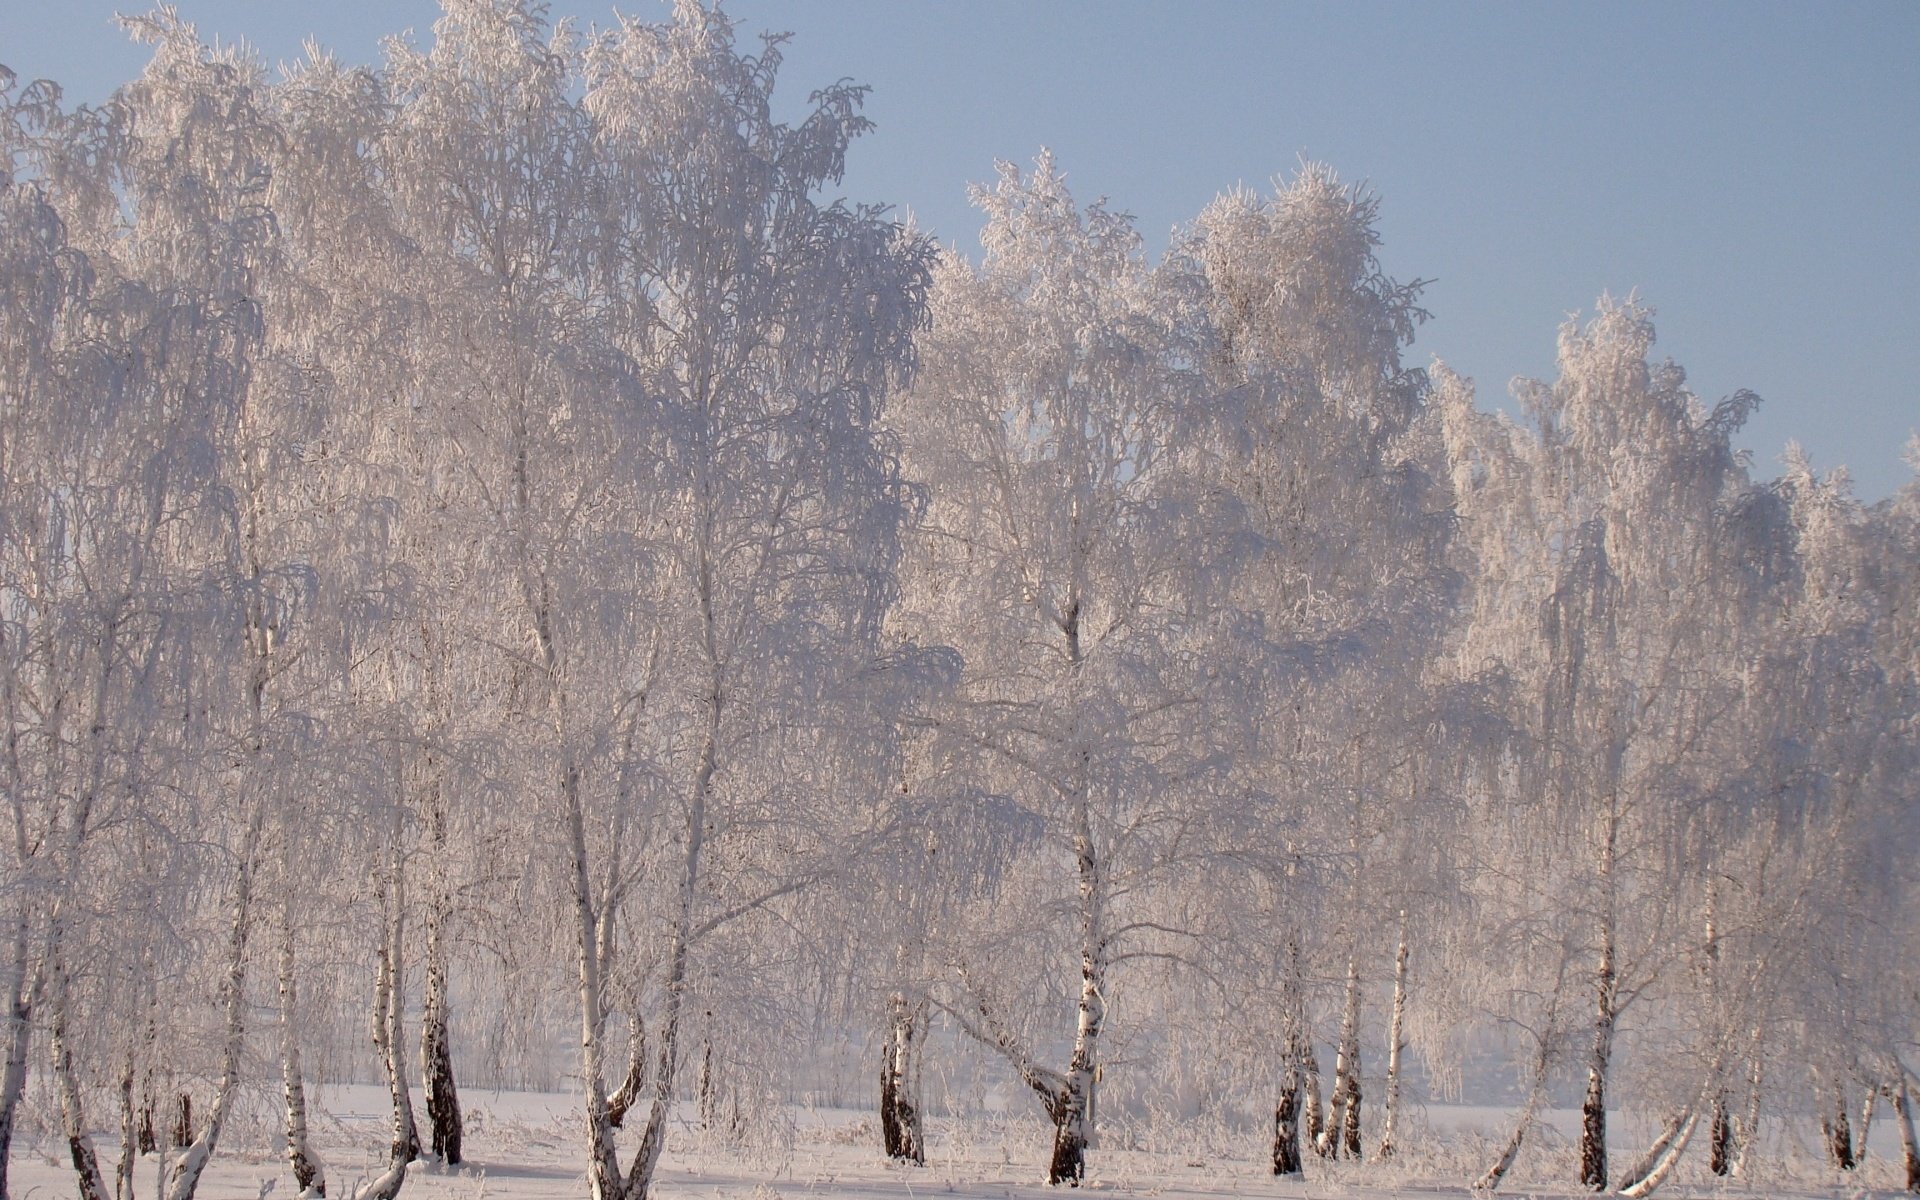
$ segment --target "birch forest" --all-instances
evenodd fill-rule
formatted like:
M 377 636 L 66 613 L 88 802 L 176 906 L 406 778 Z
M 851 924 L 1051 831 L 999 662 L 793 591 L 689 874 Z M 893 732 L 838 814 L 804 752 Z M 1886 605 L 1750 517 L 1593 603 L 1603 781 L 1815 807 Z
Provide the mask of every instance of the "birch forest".
M 496 1195 L 676 1196 L 676 1159 L 775 1173 L 811 1109 L 848 1110 L 852 1160 L 910 1188 L 991 1117 L 1008 1128 L 1015 1180 L 1089 1184 L 1129 1152 L 1207 1137 L 1253 1167 L 1249 1189 L 1417 1180 L 1490 1191 L 1525 1175 L 1564 1193 L 1861 1179 L 1877 1121 L 1883 1186 L 1920 1191 L 1910 1100 L 1920 1032 L 1920 481 L 1873 505 L 1790 447 L 1776 478 L 1734 447 L 1755 395 L 1695 396 L 1638 299 L 1606 299 L 1560 329 L 1556 377 L 1517 384 L 1513 406 L 1414 351 L 1423 287 L 1382 272 L 1375 195 L 1309 163 L 1265 191 L 1225 192 L 1153 256 L 1120 208 L 1075 197 L 1048 153 L 979 184 L 980 245 L 941 246 L 877 198 L 837 198 L 848 146 L 869 131 L 858 84 L 779 79 L 782 48 L 692 0 L 661 17 L 578 27 L 529 0 L 444 0 L 438 25 L 358 68 L 320 51 L 275 72 L 161 10 L 126 21 L 151 63 L 98 108 L 0 67 L 0 1004 L 0 1197 L 75 1192 L 84 1200 L 260 1194 L 387 1200 L 461 1178 L 496 1092 L 558 1093 L 568 1108 L 549 1193 L 495 1182 Z M 351 1084 L 378 1088 L 377 1120 L 341 1121 L 326 1101 Z M 1448 1135 L 1436 1113 L 1467 1104 L 1494 1113 L 1476 1138 Z M 244 1160 L 241 1191 L 201 1185 Z

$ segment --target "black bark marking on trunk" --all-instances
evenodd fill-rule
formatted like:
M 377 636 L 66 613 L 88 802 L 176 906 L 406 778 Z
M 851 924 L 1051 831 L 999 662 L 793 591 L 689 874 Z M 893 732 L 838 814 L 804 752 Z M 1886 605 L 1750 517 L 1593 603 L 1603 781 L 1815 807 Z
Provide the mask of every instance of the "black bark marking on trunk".
M 925 1150 L 916 1081 L 918 1076 L 917 1044 L 922 1026 L 915 1013 L 900 996 L 890 1003 L 889 1026 L 882 1050 L 880 1101 L 880 1120 L 884 1149 L 892 1160 L 925 1165 Z
M 1275 1129 L 1272 1150 L 1273 1175 L 1280 1177 L 1298 1177 L 1303 1171 L 1301 1154 L 1299 1120 L 1300 1092 L 1298 1080 L 1290 1068 L 1288 1079 L 1283 1085 L 1275 1112 Z
M 1839 1170 L 1850 1171 L 1856 1168 L 1857 1160 L 1846 1103 L 1845 1087 L 1835 1088 L 1835 1107 L 1833 1120 L 1821 1122 L 1830 1160 Z
M 1084 1178 L 1086 1142 L 1074 1118 L 1074 1105 L 1085 1101 L 1063 1095 L 1062 1118 L 1056 1125 L 1056 1134 L 1049 1169 L 1048 1183 L 1054 1185 L 1079 1186 Z
M 426 1044 L 423 1048 L 429 1067 L 425 1090 L 425 1102 L 430 1126 L 431 1154 L 450 1165 L 459 1165 L 462 1161 L 463 1122 L 453 1071 L 445 1024 L 429 1024 L 425 1032 Z
M 1712 1117 L 1710 1129 L 1710 1169 L 1714 1175 L 1723 1177 L 1731 1174 L 1733 1136 L 1725 1089 L 1720 1089 L 1714 1096 Z

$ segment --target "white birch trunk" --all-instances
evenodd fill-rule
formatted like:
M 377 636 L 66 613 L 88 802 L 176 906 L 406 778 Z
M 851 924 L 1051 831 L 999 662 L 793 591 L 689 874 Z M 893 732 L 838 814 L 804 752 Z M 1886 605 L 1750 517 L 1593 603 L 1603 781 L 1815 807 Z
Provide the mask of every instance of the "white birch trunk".
M 427 840 L 427 898 L 425 928 L 425 974 L 420 1059 L 424 1100 L 430 1132 L 429 1147 L 433 1156 L 449 1165 L 461 1164 L 463 1125 L 452 1061 L 450 1037 L 451 1010 L 448 927 L 454 913 L 449 874 L 449 811 L 438 739 L 442 736 L 445 712 L 439 645 L 431 621 L 421 622 L 422 652 L 426 667 L 426 704 L 429 717 L 429 745 L 425 756 L 424 811 Z
M 1864 1091 L 1857 1134 L 1854 1140 L 1856 1166 L 1864 1164 L 1868 1156 L 1868 1148 L 1871 1126 L 1876 1109 L 1877 1091 L 1869 1086 Z
M 1644 1153 L 1620 1177 L 1620 1191 L 1624 1194 L 1653 1175 L 1678 1144 L 1683 1148 L 1697 1120 L 1698 1103 L 1692 1103 L 1670 1115 L 1659 1134 Z
M 428 782 L 427 832 L 429 841 L 428 896 L 425 930 L 425 972 L 420 1061 L 432 1156 L 452 1166 L 462 1162 L 462 1120 L 452 1063 L 449 1031 L 451 1001 L 446 928 L 452 913 L 452 900 L 446 877 L 447 831 L 441 780 L 434 778 Z
M 1514 1164 L 1545 1095 L 1552 1058 L 1552 1035 L 1563 993 L 1565 964 L 1563 960 L 1545 1016 L 1538 1031 L 1532 1078 L 1527 1097 L 1509 1140 L 1496 1160 L 1471 1186 L 1474 1191 L 1490 1192 L 1496 1189 Z
M 405 978 L 404 957 L 405 878 L 402 839 L 403 811 L 395 804 L 389 834 L 389 864 L 383 898 L 387 906 L 379 956 L 373 1021 L 375 1047 L 381 1054 L 389 1085 L 392 1119 L 388 1175 L 396 1167 L 404 1177 L 405 1167 L 418 1155 L 419 1143 L 412 1107 L 404 1041 Z
M 1282 985 L 1283 1065 L 1280 1093 L 1275 1109 L 1275 1124 L 1271 1158 L 1274 1176 L 1298 1179 L 1303 1173 L 1301 1138 L 1302 1099 L 1309 1042 L 1305 1016 L 1304 982 L 1301 971 L 1298 936 L 1291 936 L 1287 943 L 1287 965 Z
M 619 1128 L 623 1123 L 626 1114 L 639 1097 L 646 1083 L 647 1069 L 647 1046 L 644 1022 L 638 1010 L 629 1014 L 628 1066 L 620 1087 L 607 1101 L 607 1120 L 612 1127 Z
M 1543 1045 L 1535 1066 L 1534 1078 L 1512 1133 L 1497 1159 L 1470 1187 L 1476 1192 L 1490 1192 L 1496 1189 L 1513 1166 L 1523 1145 L 1524 1138 L 1534 1121 L 1544 1094 L 1550 1057 Z
M 1735 1134 L 1736 1146 L 1729 1174 L 1736 1178 L 1744 1177 L 1749 1160 L 1758 1141 L 1759 1120 L 1763 1090 L 1763 1067 L 1759 1047 L 1759 1031 L 1755 1030 L 1750 1041 L 1754 1048 L 1749 1064 L 1745 1113 Z
M 115 1200 L 134 1200 L 134 1187 L 133 1172 L 138 1150 L 137 1114 L 134 1094 L 135 1090 L 137 1047 L 135 1039 L 129 1038 L 119 1082 L 121 1128 L 121 1154 L 115 1170 Z
M 1302 1057 L 1303 1113 L 1310 1143 L 1318 1156 L 1327 1157 L 1332 1152 L 1330 1126 L 1325 1113 L 1320 1083 L 1321 1078 L 1317 1053 L 1310 1030 L 1303 1039 Z
M 1909 1089 L 1904 1075 L 1894 1091 L 1893 1101 L 1895 1114 L 1898 1120 L 1902 1149 L 1906 1191 L 1910 1194 L 1920 1195 L 1920 1144 L 1916 1140 Z
M 1594 977 L 1594 1021 L 1588 1060 L 1588 1079 L 1582 1107 L 1582 1130 L 1579 1151 L 1580 1183 L 1592 1191 L 1604 1191 L 1608 1184 L 1608 1164 L 1606 1138 L 1606 1087 L 1614 1035 L 1617 995 L 1614 929 L 1611 896 L 1616 839 L 1618 835 L 1617 820 L 1609 816 L 1599 865 L 1602 885 L 1609 898 L 1601 916 L 1599 955 Z
M 707 806 L 718 759 L 722 699 L 717 664 L 707 690 L 708 725 L 693 783 L 688 811 L 687 846 L 680 875 L 676 925 L 668 964 L 664 1008 L 654 1066 L 652 1095 L 642 1142 L 625 1180 L 625 1200 L 645 1200 L 662 1154 L 674 1092 L 678 1034 L 683 1009 L 690 945 L 694 935 L 693 916 L 702 867 Z M 712 609 L 707 572 L 702 570 L 703 609 L 707 618 L 710 661 L 714 661 Z
M 62 1126 L 76 1178 L 79 1200 L 107 1200 L 108 1195 L 100 1170 L 97 1153 L 88 1128 L 78 1081 L 75 1073 L 71 1050 L 67 1044 L 68 1006 L 68 980 L 64 966 L 56 963 L 50 997 L 49 1048 L 54 1081 L 60 1104 Z
M 1056 1131 L 1048 1178 L 1050 1183 L 1078 1185 L 1084 1177 L 1085 1155 L 1092 1136 L 1089 1113 L 1098 1059 L 1098 1044 L 1105 1018 L 1105 978 L 1108 955 L 1103 871 L 1091 822 L 1091 791 L 1090 752 L 1083 743 L 1078 749 L 1073 778 L 1073 838 L 1080 931 L 1081 989 L 1077 1006 L 1075 1036 L 1056 1121 Z M 1078 675 L 1083 659 L 1079 635 L 1080 597 L 1072 595 L 1063 622 L 1069 668 L 1074 677 L 1076 728 L 1080 720 L 1077 701 Z
M 880 1114 L 883 1147 L 890 1158 L 923 1166 L 925 1162 L 925 1142 L 920 1096 L 920 1044 L 924 1036 L 928 1008 L 923 1000 L 917 1007 L 901 992 L 890 996 L 888 1026 L 883 1047 L 881 1081 Z
M 1687 1110 L 1683 1123 L 1647 1166 L 1638 1179 L 1621 1189 L 1621 1195 L 1637 1200 L 1652 1194 L 1668 1179 L 1682 1157 L 1698 1120 L 1699 1112 L 1697 1104 Z
M 1360 1103 L 1361 1097 L 1359 1049 L 1359 1030 L 1361 982 L 1357 955 L 1350 955 L 1336 1058 L 1331 1117 L 1327 1134 L 1331 1156 L 1338 1157 L 1343 1153 L 1354 1158 L 1360 1157 Z
M 30 966 L 28 954 L 30 923 L 23 905 L 22 914 L 16 922 L 12 943 L 8 986 L 0 1001 L 5 1003 L 5 1060 L 0 1069 L 0 1200 L 8 1195 L 7 1168 L 18 1107 L 24 1088 L 30 1051 L 34 997 L 39 985 L 37 968 Z
M 301 1197 L 324 1197 L 326 1193 L 324 1165 L 311 1148 L 300 1051 L 293 891 L 289 886 L 282 904 L 279 984 L 285 1129 L 289 1164 Z
M 221 1076 L 204 1125 L 170 1169 L 165 1200 L 192 1200 L 203 1173 L 215 1150 L 237 1095 L 245 1035 L 245 976 L 247 939 L 251 923 L 251 905 L 258 846 L 266 809 L 255 805 L 243 842 L 230 934 L 227 974 L 223 981 L 221 1003 L 227 1017 Z
M 625 1193 L 604 1084 L 604 996 L 602 984 L 598 932 L 585 837 L 585 824 L 577 770 L 569 760 L 562 769 L 561 790 L 568 831 L 575 930 L 582 1031 L 582 1065 L 589 1158 L 589 1188 L 594 1200 L 623 1200 Z
M 1402 1054 L 1404 1049 L 1404 1026 L 1407 990 L 1409 954 L 1409 928 L 1407 911 L 1403 909 L 1400 914 L 1389 1030 L 1388 1055 L 1383 1101 L 1384 1110 L 1383 1130 L 1376 1154 L 1377 1160 L 1391 1159 L 1397 1148 L 1395 1142 L 1400 1103 L 1400 1074 Z

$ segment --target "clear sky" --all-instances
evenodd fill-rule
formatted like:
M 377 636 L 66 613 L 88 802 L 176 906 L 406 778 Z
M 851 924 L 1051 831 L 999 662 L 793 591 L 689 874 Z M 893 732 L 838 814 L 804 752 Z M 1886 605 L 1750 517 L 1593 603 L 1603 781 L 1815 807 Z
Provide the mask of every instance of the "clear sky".
M 979 221 L 965 201 L 966 183 L 989 178 L 996 157 L 1023 162 L 1050 145 L 1083 202 L 1104 195 L 1133 214 L 1156 249 L 1215 194 L 1240 182 L 1262 189 L 1306 155 L 1381 194 L 1385 263 L 1394 276 L 1432 279 L 1414 362 L 1438 356 L 1477 380 L 1483 405 L 1502 402 L 1513 375 L 1551 375 L 1556 326 L 1605 291 L 1638 293 L 1657 309 L 1661 343 L 1709 402 L 1745 386 L 1766 400 L 1743 440 L 1768 476 L 1788 438 L 1800 439 L 1821 469 L 1847 464 L 1864 498 L 1880 499 L 1912 477 L 1899 452 L 1920 421 L 1920 3 L 1532 3 L 1022 2 L 909 3 L 904 0 L 733 0 L 741 31 L 792 30 L 782 77 L 792 102 L 842 76 L 869 84 L 876 132 L 855 149 L 845 187 L 853 199 L 898 203 L 944 240 L 974 250 Z M 249 40 L 270 62 L 294 58 L 308 33 L 352 63 L 374 61 L 379 36 L 411 27 L 426 39 L 438 7 L 432 0 L 182 0 L 177 7 L 208 36 Z M 0 61 L 26 76 L 59 79 L 74 100 L 100 100 L 145 61 L 109 20 L 140 0 L 0 0 Z M 553 14 L 605 21 L 613 11 L 600 0 L 556 0 Z M 624 11 L 651 19 L 667 11 L 654 0 L 629 0 Z

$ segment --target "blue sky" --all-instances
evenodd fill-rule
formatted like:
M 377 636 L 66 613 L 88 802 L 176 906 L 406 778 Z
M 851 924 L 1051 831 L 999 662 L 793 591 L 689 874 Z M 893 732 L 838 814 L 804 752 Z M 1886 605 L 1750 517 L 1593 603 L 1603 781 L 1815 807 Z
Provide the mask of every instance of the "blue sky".
M 877 131 L 855 150 L 845 187 L 850 197 L 905 206 L 941 238 L 972 249 L 980 222 L 966 203 L 965 184 L 990 177 L 996 157 L 1023 162 L 1050 145 L 1083 201 L 1103 195 L 1135 215 L 1152 246 L 1236 182 L 1262 188 L 1308 156 L 1382 195 L 1383 260 L 1395 276 L 1432 279 L 1414 362 L 1438 356 L 1477 380 L 1483 405 L 1502 402 L 1511 376 L 1551 374 L 1556 326 L 1605 291 L 1638 293 L 1657 309 L 1661 343 L 1709 402 L 1745 386 L 1766 399 L 1743 440 L 1767 476 L 1788 438 L 1799 438 L 1820 468 L 1849 465 L 1864 498 L 1880 499 L 1912 477 L 1899 454 L 1920 413 L 1920 3 L 1486 4 L 1078 3 L 737 0 L 727 5 L 745 32 L 792 30 L 782 77 L 796 106 L 810 89 L 844 76 L 869 84 Z M 97 101 L 140 68 L 144 55 L 111 25 L 110 14 L 138 0 L 0 0 L 0 60 L 24 75 L 60 79 L 73 99 Z M 431 0 L 336 0 L 324 6 L 257 0 L 180 0 L 204 35 L 248 39 L 271 61 L 292 58 L 308 33 L 349 61 L 372 61 L 380 35 L 411 27 L 426 37 L 438 8 Z M 582 0 L 560 0 L 554 13 L 605 21 L 612 8 Z M 634 0 L 624 10 L 644 17 L 666 12 L 653 0 Z

